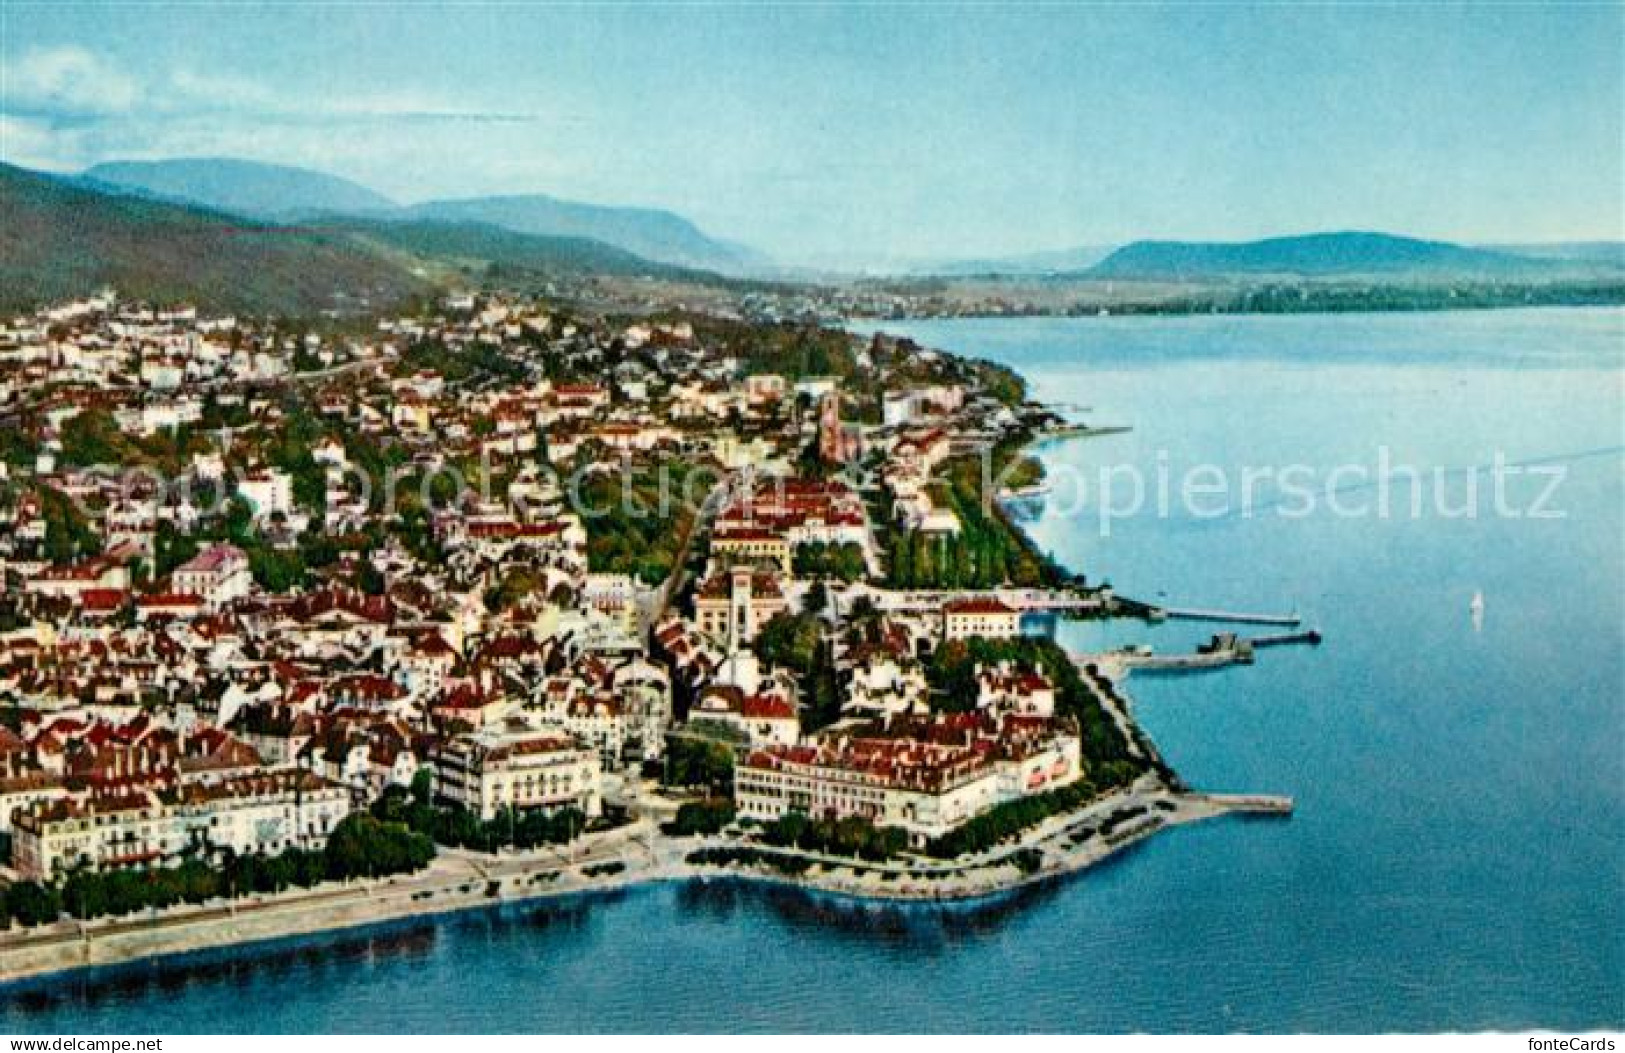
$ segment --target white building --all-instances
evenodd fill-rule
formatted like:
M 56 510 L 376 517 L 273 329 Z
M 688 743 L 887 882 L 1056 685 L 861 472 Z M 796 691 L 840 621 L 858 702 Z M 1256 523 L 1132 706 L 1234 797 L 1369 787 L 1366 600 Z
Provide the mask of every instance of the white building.
M 714 575 L 700 586 L 695 597 L 696 619 L 702 631 L 736 646 L 752 640 L 769 620 L 789 609 L 777 576 L 737 565 L 724 574 Z
M 206 859 L 220 852 L 276 854 L 291 848 L 321 849 L 329 834 L 351 809 L 350 791 L 306 771 L 289 769 L 235 777 L 208 784 L 194 782 L 163 791 L 138 791 L 125 796 L 53 801 L 15 815 L 11 865 L 26 878 L 42 881 L 81 866 L 97 870 L 165 865 L 188 853 L 202 853 Z
M 975 672 L 978 688 L 977 708 L 1004 712 L 1049 717 L 1055 713 L 1055 689 L 1049 680 L 1039 672 L 1013 669 L 1008 662 L 1001 662 L 996 666 L 985 668 L 978 666 Z
M 603 767 L 616 767 L 620 765 L 627 737 L 627 723 L 621 704 L 617 699 L 600 695 L 582 695 L 571 700 L 563 706 L 563 726 L 579 742 L 598 751 Z
M 999 802 L 999 776 L 992 763 L 970 751 L 919 744 L 909 747 L 883 748 L 827 744 L 818 746 L 783 747 L 755 752 L 735 770 L 735 799 L 739 816 L 769 823 L 794 810 L 817 818 L 859 816 L 879 827 L 891 826 L 905 829 L 916 843 L 940 836 Z
M 1035 717 L 992 718 L 984 714 L 956 714 L 921 720 L 909 719 L 831 735 L 816 744 L 759 749 L 735 769 L 735 801 L 739 816 L 767 823 L 793 811 L 818 819 L 860 817 L 879 827 L 899 827 L 917 844 L 940 837 L 980 813 L 1007 801 L 1069 785 L 1082 775 L 1080 742 L 1074 725 Z
M 949 601 L 943 605 L 943 636 L 946 641 L 975 637 L 998 639 L 1014 638 L 1019 635 L 1020 611 L 994 596 L 974 596 Z
M 431 756 L 437 797 L 445 802 L 459 804 L 488 821 L 502 808 L 526 809 L 576 807 L 590 817 L 601 813 L 601 765 L 596 749 L 582 747 L 557 729 L 537 729 L 521 723 L 506 722 L 456 739 L 438 748 Z
M 248 557 L 241 549 L 229 544 L 215 544 L 204 550 L 192 559 L 176 568 L 172 574 L 173 592 L 199 596 L 210 609 L 216 609 L 250 593 L 253 583 Z
M 238 481 L 237 492 L 252 506 L 255 520 L 264 520 L 279 514 L 286 516 L 293 512 L 292 481 L 290 475 L 275 469 L 263 469 L 246 475 Z
M 713 686 L 705 690 L 690 709 L 688 718 L 690 722 L 710 722 L 731 726 L 751 747 L 791 746 L 800 740 L 800 721 L 795 705 L 781 694 L 772 691 L 747 694 L 736 686 Z

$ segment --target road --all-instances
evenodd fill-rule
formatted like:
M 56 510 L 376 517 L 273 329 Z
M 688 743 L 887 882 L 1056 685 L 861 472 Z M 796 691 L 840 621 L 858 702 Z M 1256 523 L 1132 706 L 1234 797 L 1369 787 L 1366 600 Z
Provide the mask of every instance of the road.
M 651 604 L 646 610 L 646 625 L 654 625 L 665 616 L 674 598 L 680 594 L 686 583 L 688 562 L 695 537 L 704 529 L 707 521 L 716 514 L 721 503 L 738 477 L 738 473 L 731 473 L 718 482 L 707 495 L 694 515 L 690 518 L 671 572 L 665 582 L 653 592 Z

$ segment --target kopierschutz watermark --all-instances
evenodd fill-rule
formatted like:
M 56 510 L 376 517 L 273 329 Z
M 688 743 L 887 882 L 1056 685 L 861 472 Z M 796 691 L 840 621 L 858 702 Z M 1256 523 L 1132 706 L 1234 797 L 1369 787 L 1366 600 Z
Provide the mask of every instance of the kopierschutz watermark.
M 1201 462 L 1175 467 L 1168 451 L 1157 451 L 1150 464 L 1104 463 L 1087 470 L 1071 464 L 1050 465 L 1040 488 L 1045 514 L 1065 519 L 1093 519 L 1100 537 L 1111 536 L 1114 523 L 1139 517 L 1208 520 L 1273 516 L 1289 520 L 1325 516 L 1342 519 L 1564 519 L 1567 515 L 1557 499 L 1568 469 L 1561 463 L 1512 461 L 1503 451 L 1495 451 L 1486 465 L 1468 467 L 1422 466 L 1396 459 L 1390 447 L 1378 446 L 1370 460 L 1316 466 L 1305 463 L 1230 466 Z M 996 475 L 985 461 L 982 493 L 986 502 L 1012 496 L 1008 484 L 1020 466 L 1011 463 Z

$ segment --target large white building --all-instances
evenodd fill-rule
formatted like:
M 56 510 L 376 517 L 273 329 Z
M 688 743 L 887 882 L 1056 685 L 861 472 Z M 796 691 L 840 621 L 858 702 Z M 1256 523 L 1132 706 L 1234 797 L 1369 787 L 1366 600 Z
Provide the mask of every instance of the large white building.
M 47 567 L 26 581 L 25 590 L 32 594 L 80 601 L 88 593 L 128 590 L 130 583 L 129 570 L 120 561 L 105 557 L 97 557 L 66 566 Z
M 580 606 L 591 611 L 631 641 L 641 638 L 642 621 L 636 583 L 629 574 L 590 573 L 585 576 L 580 595 Z
M 292 848 L 321 849 L 335 825 L 352 809 L 349 790 L 303 770 L 285 769 L 235 777 L 209 784 L 186 784 L 159 791 L 144 790 L 125 795 L 56 800 L 16 814 L 12 828 L 12 865 L 23 877 L 42 881 L 82 866 L 97 870 L 166 865 L 191 852 L 209 858 L 226 851 L 238 854 L 275 854 Z
M 558 729 L 538 729 L 520 722 L 506 722 L 455 739 L 437 748 L 430 758 L 435 774 L 435 794 L 441 801 L 464 806 L 487 821 L 501 809 L 555 809 L 574 806 L 592 818 L 601 812 L 601 767 L 598 750 L 580 745 Z
M 843 482 L 772 478 L 757 483 L 749 493 L 734 500 L 717 514 L 713 542 L 730 537 L 749 538 L 748 531 L 763 531 L 782 537 L 790 549 L 809 544 L 866 544 L 868 535 L 861 497 Z
M 736 686 L 715 684 L 702 692 L 690 710 L 688 718 L 689 722 L 706 722 L 723 724 L 734 728 L 743 740 L 753 747 L 794 745 L 800 738 L 800 721 L 796 707 L 787 697 L 772 690 L 748 693 Z
M 1003 802 L 1067 785 L 1082 776 L 1080 741 L 1071 725 L 1034 717 L 1006 717 L 996 722 L 981 714 L 956 714 L 924 719 L 902 719 L 858 733 L 848 729 L 810 745 L 772 747 L 754 752 L 735 770 L 735 801 L 739 816 L 767 823 L 793 811 L 817 818 L 861 817 L 880 827 L 901 827 L 916 845 L 942 836 L 982 812 Z
M 293 512 L 292 479 L 287 473 L 274 469 L 263 469 L 247 474 L 237 481 L 237 492 L 252 506 L 254 518 L 260 521 L 266 520 L 277 514 L 288 515 Z

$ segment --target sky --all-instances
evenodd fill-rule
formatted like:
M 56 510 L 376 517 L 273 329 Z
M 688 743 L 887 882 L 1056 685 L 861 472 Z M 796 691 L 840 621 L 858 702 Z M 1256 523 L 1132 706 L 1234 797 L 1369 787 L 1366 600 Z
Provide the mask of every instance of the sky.
M 911 260 L 998 256 L 1148 238 L 1235 239 L 1353 228 L 1475 242 L 1625 239 L 1625 5 L 1140 4 L 602 4 L 337 2 L 265 4 L 35 3 L 0 0 L 0 160 L 28 167 L 70 172 L 107 159 L 232 156 L 312 167 L 353 179 L 401 201 L 533 191 L 600 203 L 668 207 L 711 233 L 750 244 L 785 262 L 883 266 Z

